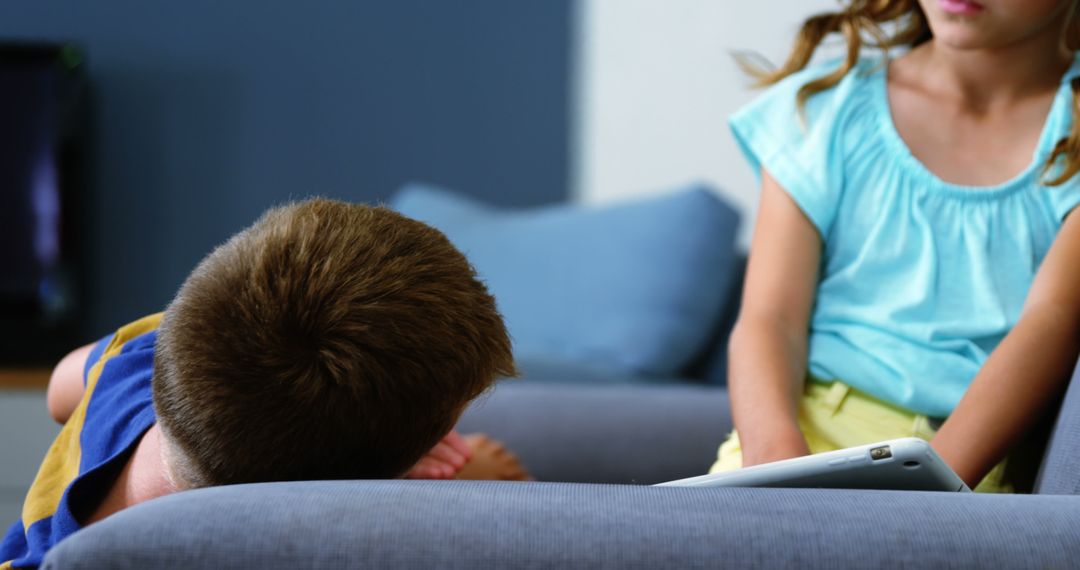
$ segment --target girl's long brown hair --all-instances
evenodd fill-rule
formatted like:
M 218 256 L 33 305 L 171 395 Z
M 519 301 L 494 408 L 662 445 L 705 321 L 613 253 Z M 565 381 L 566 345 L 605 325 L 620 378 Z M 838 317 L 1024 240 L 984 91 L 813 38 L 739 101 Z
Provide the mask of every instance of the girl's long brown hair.
M 801 115 L 809 98 L 836 85 L 856 65 L 864 43 L 887 53 L 891 48 L 902 47 L 911 48 L 930 40 L 932 36 L 926 17 L 916 0 L 849 0 L 843 10 L 815 15 L 805 21 L 801 27 L 788 58 L 779 68 L 769 69 L 761 65 L 760 58 L 742 54 L 736 55 L 736 60 L 742 68 L 756 79 L 756 86 L 761 87 L 771 85 L 805 68 L 824 39 L 834 33 L 843 34 L 846 44 L 846 51 L 842 64 L 833 72 L 805 84 L 797 92 L 797 105 Z M 1064 183 L 1080 171 L 1080 91 L 1080 77 L 1071 80 L 1073 99 L 1073 121 L 1069 134 L 1057 142 L 1044 168 L 1044 184 L 1054 186 Z M 1065 12 L 1068 20 L 1062 39 L 1062 47 L 1072 52 L 1080 48 L 1080 28 L 1076 16 L 1078 1 L 1073 0 Z M 1053 179 L 1045 179 L 1060 160 L 1061 169 Z M 883 27 L 886 23 L 892 29 L 889 33 Z

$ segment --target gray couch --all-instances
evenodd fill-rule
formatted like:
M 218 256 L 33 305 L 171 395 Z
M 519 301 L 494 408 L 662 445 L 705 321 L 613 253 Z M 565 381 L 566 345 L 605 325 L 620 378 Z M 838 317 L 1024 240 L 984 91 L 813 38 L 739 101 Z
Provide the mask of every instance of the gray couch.
M 855 567 L 1080 568 L 1080 367 L 1051 433 L 1033 495 L 994 496 L 940 493 L 829 490 L 655 488 L 645 484 L 701 473 L 709 464 L 718 442 L 731 426 L 723 387 L 626 385 L 617 389 L 529 381 L 506 381 L 469 411 L 461 428 L 488 432 L 505 439 L 543 483 L 356 481 L 246 485 L 188 492 L 156 500 L 122 512 L 63 541 L 46 557 L 45 568 L 343 568 L 460 568 L 523 567 L 540 568 Z
M 45 559 L 45 568 L 342 568 L 472 568 L 505 567 L 561 568 L 828 567 L 1080 567 L 1080 370 L 1074 380 L 1042 462 L 1034 495 L 984 496 L 965 494 L 821 490 L 656 488 L 648 484 L 704 473 L 731 424 L 725 381 L 727 336 L 737 309 L 743 262 L 732 252 L 737 214 L 701 191 L 611 212 L 543 209 L 533 213 L 499 213 L 438 194 L 412 192 L 396 202 L 407 213 L 443 228 L 474 260 L 510 317 L 530 318 L 532 300 L 540 297 L 575 314 L 588 314 L 596 292 L 607 294 L 641 274 L 652 284 L 648 311 L 635 311 L 634 330 L 650 330 L 651 311 L 665 307 L 694 307 L 694 300 L 721 295 L 721 306 L 692 311 L 708 316 L 700 354 L 675 379 L 630 377 L 595 366 L 523 360 L 524 380 L 505 381 L 470 408 L 459 426 L 463 432 L 484 431 L 507 442 L 541 483 L 358 481 L 247 485 L 194 491 L 163 498 L 119 513 L 62 541 Z M 581 244 L 619 243 L 616 268 L 593 272 L 587 255 L 572 255 Z M 574 287 L 544 279 L 567 273 L 589 276 Z M 684 263 L 662 264 L 647 253 L 681 252 Z M 517 257 L 528 258 L 536 273 L 521 277 Z M 635 352 L 641 348 L 633 338 L 613 345 Z M 681 336 L 683 327 L 674 326 L 667 333 Z M 504 251 L 508 238 L 519 246 Z M 653 230 L 637 236 L 644 224 Z

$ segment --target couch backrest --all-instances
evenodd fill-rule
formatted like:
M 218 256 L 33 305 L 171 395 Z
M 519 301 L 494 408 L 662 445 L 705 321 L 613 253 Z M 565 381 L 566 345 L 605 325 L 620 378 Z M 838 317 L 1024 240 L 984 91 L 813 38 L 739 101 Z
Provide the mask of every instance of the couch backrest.
M 740 308 L 747 261 L 746 252 L 740 252 L 733 263 L 732 286 L 726 290 L 722 313 L 716 323 L 705 348 L 681 374 L 687 378 L 698 380 L 706 384 L 725 386 L 727 381 L 728 342 Z
M 728 291 L 736 287 L 736 238 L 740 217 L 734 206 L 703 184 L 694 184 L 677 191 L 633 201 L 594 207 L 566 204 L 516 210 L 493 208 L 446 190 L 414 183 L 397 194 L 392 203 L 399 212 L 437 227 L 467 256 L 496 299 L 513 340 L 515 358 L 575 362 L 641 376 L 678 376 L 705 347 L 721 318 Z
M 1073 374 L 1066 394 L 1055 422 L 1050 436 L 1035 485 L 1034 492 L 1041 494 L 1064 494 L 1075 495 L 1080 494 L 1080 363 Z

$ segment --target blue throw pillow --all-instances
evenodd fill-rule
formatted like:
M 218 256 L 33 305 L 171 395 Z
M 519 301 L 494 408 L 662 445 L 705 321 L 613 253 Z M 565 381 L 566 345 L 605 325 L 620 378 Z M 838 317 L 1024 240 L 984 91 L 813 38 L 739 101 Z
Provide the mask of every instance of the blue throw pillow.
M 677 375 L 706 347 L 732 286 L 738 213 L 704 186 L 694 186 L 675 193 L 617 205 L 590 207 L 568 204 L 528 209 L 497 209 L 439 188 L 416 184 L 404 187 L 390 203 L 399 212 L 439 228 L 469 259 L 496 298 L 514 342 L 517 358 L 577 362 L 640 375 Z

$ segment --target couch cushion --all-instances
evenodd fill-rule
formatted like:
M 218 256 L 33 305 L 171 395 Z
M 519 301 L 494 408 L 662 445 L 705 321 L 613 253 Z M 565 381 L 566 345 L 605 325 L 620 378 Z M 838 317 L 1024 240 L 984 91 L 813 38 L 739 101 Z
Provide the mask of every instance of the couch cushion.
M 674 376 L 703 349 L 720 316 L 732 282 L 738 216 L 734 209 L 704 187 L 696 186 L 667 195 L 603 207 L 563 205 L 517 210 L 497 209 L 431 186 L 409 185 L 396 195 L 391 205 L 399 211 L 441 229 L 467 255 L 498 300 L 520 358 L 587 363 L 633 374 Z
M 738 318 L 745 275 L 747 259 L 745 253 L 740 253 L 733 265 L 732 282 L 722 314 L 705 349 L 684 372 L 686 376 L 700 380 L 705 383 L 720 386 L 727 386 L 728 346 L 732 330 Z
M 1050 437 L 1036 483 L 1034 492 L 1042 494 L 1080 494 L 1080 364 L 1074 372 L 1068 389 Z
M 802 489 L 666 488 L 640 486 L 436 481 L 372 481 L 368 482 L 308 482 L 235 486 L 198 490 L 157 499 L 118 513 L 65 539 L 47 555 L 43 569 L 242 568 L 273 569 L 316 568 L 503 568 L 564 569 L 681 568 L 1071 568 L 1080 557 L 1080 497 L 1060 497 Z
M 718 446 L 733 427 L 726 389 L 696 385 L 650 385 L 596 386 L 509 380 L 500 382 L 492 393 L 477 399 L 461 419 L 457 429 L 465 433 L 482 432 L 505 442 L 537 480 L 545 481 L 649 484 L 704 474 L 715 460 Z

